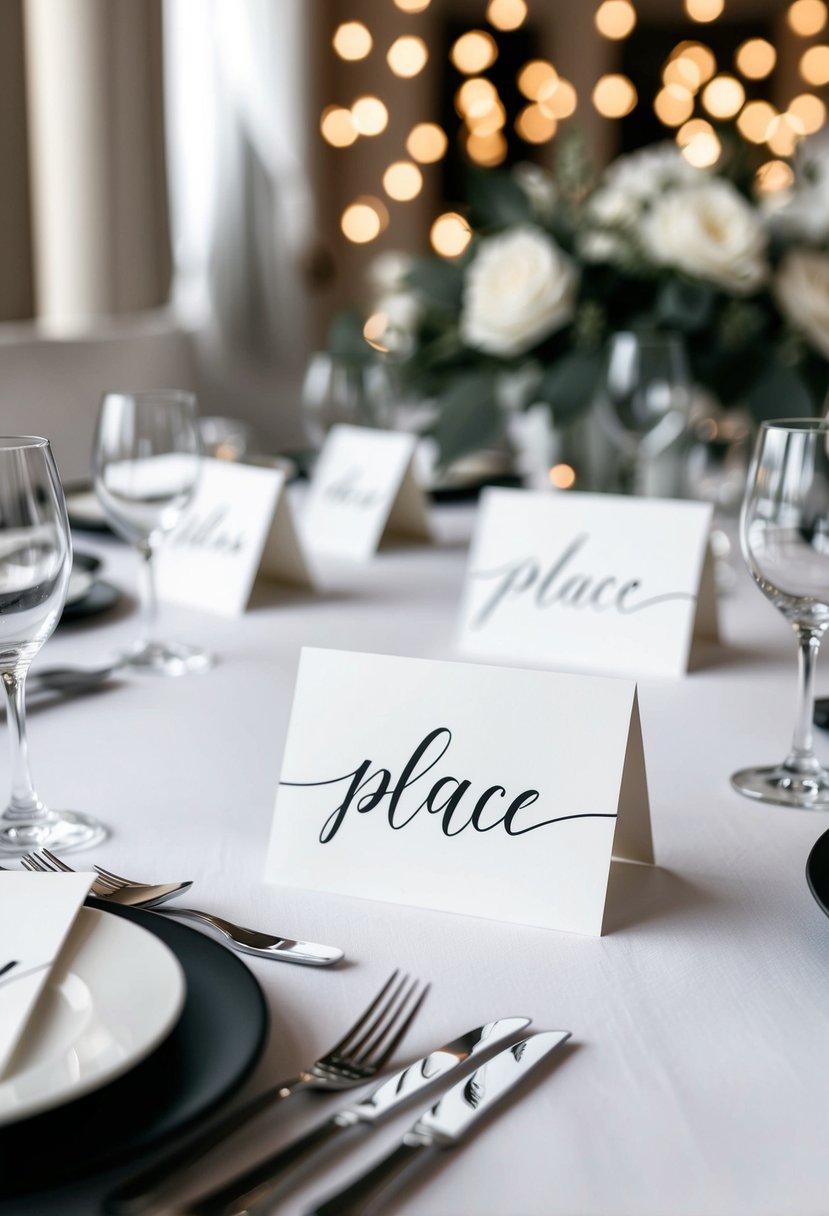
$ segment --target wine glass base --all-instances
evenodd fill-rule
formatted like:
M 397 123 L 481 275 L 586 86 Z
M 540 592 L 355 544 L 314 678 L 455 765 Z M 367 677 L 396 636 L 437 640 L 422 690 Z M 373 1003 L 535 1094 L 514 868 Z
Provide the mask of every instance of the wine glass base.
M 810 774 L 797 774 L 782 765 L 743 769 L 732 775 L 731 782 L 734 789 L 745 796 L 763 802 L 802 809 L 829 810 L 829 770 L 821 768 Z
M 45 847 L 60 854 L 92 847 L 102 842 L 109 835 L 106 827 L 93 817 L 80 813 L 47 811 L 41 815 L 27 819 L 0 817 L 0 854 L 18 856 Z
M 215 661 L 214 656 L 207 652 L 184 643 L 153 641 L 139 644 L 125 655 L 126 665 L 137 670 L 165 676 L 178 676 L 205 671 L 212 667 Z

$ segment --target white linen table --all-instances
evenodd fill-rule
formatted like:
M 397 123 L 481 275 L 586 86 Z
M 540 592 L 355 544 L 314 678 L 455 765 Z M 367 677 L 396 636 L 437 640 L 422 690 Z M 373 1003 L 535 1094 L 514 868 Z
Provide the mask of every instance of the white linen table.
M 454 659 L 453 637 L 473 510 L 446 506 L 437 512 L 438 545 L 383 552 L 368 566 L 326 564 L 322 598 L 268 591 L 245 616 L 234 620 L 173 607 L 162 610 L 166 634 L 213 648 L 220 662 L 208 675 L 171 679 L 131 675 L 92 695 L 31 710 L 29 732 L 34 778 L 47 802 L 96 814 L 113 829 L 105 845 L 69 860 L 94 862 L 149 880 L 193 878 L 193 902 L 241 923 L 344 947 L 349 964 L 327 971 L 248 959 L 272 1005 L 272 1035 L 264 1059 L 238 1100 L 295 1071 L 335 1041 L 395 965 L 433 982 L 433 989 L 399 1056 L 409 1060 L 485 1020 L 516 1014 L 532 1015 L 534 1028 L 568 1028 L 574 1047 L 464 1145 L 397 1189 L 388 1210 L 411 1216 L 826 1216 L 826 1132 L 829 1122 L 829 923 L 808 892 L 803 865 L 829 815 L 756 805 L 730 791 L 729 774 L 746 764 L 781 760 L 788 746 L 794 711 L 795 647 L 789 627 L 742 573 L 736 591 L 721 603 L 726 645 L 708 648 L 707 662 L 683 679 L 642 679 L 640 699 L 658 867 L 614 866 L 615 930 L 597 939 L 264 885 L 263 867 L 299 649 L 307 645 Z M 194 1194 L 308 1127 L 345 1099 L 306 1093 L 208 1161 L 181 1195 Z M 416 1117 L 417 1104 L 347 1151 L 304 1167 L 304 1182 L 281 1202 L 279 1211 L 300 1214 L 389 1147 Z M 138 616 L 129 613 L 58 631 L 36 662 L 95 664 L 134 638 Z M 0 1213 L 89 1216 L 121 1169 L 103 1180 L 0 1206 Z M 75 545 L 105 557 L 108 577 L 134 592 L 136 559 L 123 547 L 79 533 Z M 0 786 L 5 797 L 9 763 L 0 749 Z M 829 757 L 829 736 L 818 736 L 818 750 Z

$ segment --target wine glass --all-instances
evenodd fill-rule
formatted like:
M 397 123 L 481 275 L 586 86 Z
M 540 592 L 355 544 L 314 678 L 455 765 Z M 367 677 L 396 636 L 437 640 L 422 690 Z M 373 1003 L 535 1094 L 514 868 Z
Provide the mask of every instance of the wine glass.
M 618 449 L 618 489 L 624 493 L 644 495 L 658 493 L 660 488 L 655 484 L 654 467 L 656 459 L 670 448 L 686 429 L 690 407 L 689 377 L 683 343 L 678 337 L 670 334 L 629 332 L 614 333 L 608 347 L 603 378 L 595 401 L 597 417 L 606 434 Z
M 187 391 L 172 390 L 141 393 L 108 392 L 102 397 L 93 451 L 94 489 L 112 529 L 136 548 L 141 558 L 143 622 L 141 636 L 124 658 L 130 666 L 157 674 L 176 675 L 205 670 L 213 661 L 206 652 L 183 643 L 161 641 L 156 637 L 158 615 L 153 556 L 162 538 L 176 527 L 194 495 L 200 473 L 201 451 L 195 395 Z
M 743 557 L 758 586 L 791 624 L 797 638 L 799 662 L 799 684 L 796 720 L 791 750 L 783 762 L 775 766 L 743 769 L 732 776 L 731 783 L 742 794 L 765 802 L 804 808 L 829 809 L 829 773 L 814 756 L 812 728 L 815 667 L 821 640 L 829 622 L 829 420 L 799 419 L 763 422 L 757 440 L 742 507 L 740 528 Z
M 25 680 L 31 662 L 55 628 L 63 608 L 72 561 L 71 541 L 62 488 L 48 441 L 42 437 L 0 437 L 0 678 L 6 693 L 11 762 L 11 797 L 0 818 L 0 854 L 20 854 L 42 846 L 65 852 L 90 846 L 103 840 L 107 831 L 96 819 L 79 813 L 53 811 L 46 807 L 34 789 L 29 771 L 25 713 Z
M 337 424 L 386 428 L 390 423 L 394 390 L 389 368 L 378 360 L 363 363 L 325 352 L 316 352 L 310 358 L 303 381 L 301 393 L 303 422 L 307 436 L 315 449 L 321 448 L 329 429 Z

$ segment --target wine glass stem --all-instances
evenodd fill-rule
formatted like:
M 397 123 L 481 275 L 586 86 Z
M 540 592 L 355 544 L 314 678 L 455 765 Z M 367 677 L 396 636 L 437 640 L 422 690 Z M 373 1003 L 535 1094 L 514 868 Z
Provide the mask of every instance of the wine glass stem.
M 10 745 L 11 773 L 11 797 L 4 814 L 4 818 L 29 818 L 43 813 L 45 809 L 33 786 L 29 769 L 25 711 L 25 670 L 17 672 L 4 672 L 1 677 L 7 697 L 7 717 Z
M 141 644 L 148 644 L 156 640 L 158 616 L 158 604 L 152 546 L 148 543 L 139 547 L 141 559 L 141 589 L 142 618 Z
M 808 773 L 819 768 L 819 763 L 813 753 L 813 729 L 814 685 L 817 659 L 823 633 L 823 629 L 795 623 L 794 628 L 798 644 L 798 707 L 791 751 L 783 766 L 798 772 Z

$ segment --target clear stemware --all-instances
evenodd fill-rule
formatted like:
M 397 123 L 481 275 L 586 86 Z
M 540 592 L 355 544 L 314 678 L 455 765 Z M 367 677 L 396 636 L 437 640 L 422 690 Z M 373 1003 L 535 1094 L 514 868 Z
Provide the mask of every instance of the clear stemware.
M 209 653 L 184 643 L 158 640 L 157 631 L 158 612 L 153 555 L 162 539 L 176 527 L 192 499 L 200 476 L 201 448 L 195 395 L 184 391 L 173 390 L 142 393 L 109 392 L 104 395 L 100 408 L 93 453 L 94 488 L 109 523 L 120 536 L 134 546 L 141 557 L 143 622 L 141 635 L 126 657 L 130 667 L 165 675 L 179 675 L 207 669 L 213 661 Z
M 829 809 L 829 773 L 813 752 L 814 675 L 820 644 L 829 621 L 829 420 L 796 419 L 764 422 L 758 436 L 743 503 L 740 528 L 743 557 L 757 585 L 794 628 L 798 649 L 798 703 L 791 751 L 780 765 L 742 769 L 731 777 L 732 785 L 742 794 L 761 801 L 800 808 Z
M 82 813 L 52 811 L 41 801 L 33 785 L 29 769 L 25 709 L 25 679 L 32 660 L 54 630 L 63 609 L 72 561 L 71 541 L 62 488 L 48 441 L 38 437 L 0 437 L 0 675 L 6 695 L 11 764 L 11 797 L 0 819 L 0 854 L 20 854 L 44 845 L 63 853 L 94 845 L 106 837 L 106 830 L 97 820 Z
M 654 468 L 657 458 L 667 451 L 686 430 L 690 408 L 690 384 L 684 347 L 680 339 L 672 334 L 645 332 L 617 332 L 611 339 L 607 350 L 604 374 L 596 398 L 596 410 L 600 425 L 618 450 L 617 489 L 624 493 L 644 495 L 662 492 L 655 483 Z

